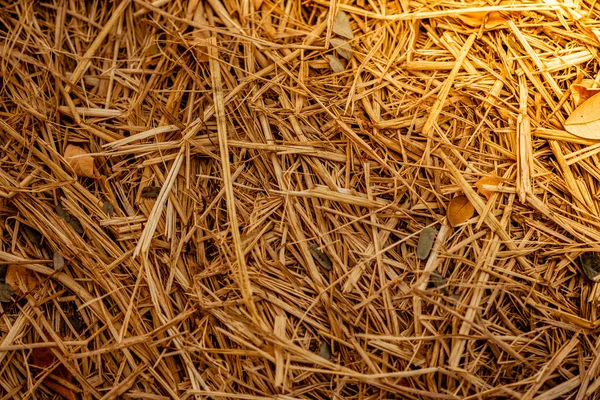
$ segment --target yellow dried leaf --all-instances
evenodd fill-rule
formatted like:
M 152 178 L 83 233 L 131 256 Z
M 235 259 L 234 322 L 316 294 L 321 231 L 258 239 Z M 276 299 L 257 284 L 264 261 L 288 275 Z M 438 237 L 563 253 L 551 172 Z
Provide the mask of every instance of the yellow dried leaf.
M 582 138 L 596 140 L 600 140 L 600 93 L 595 95 L 594 95 L 575 109 L 565 122 L 564 125 L 565 130 L 574 135 Z
M 506 19 L 498 12 L 492 12 L 490 13 L 482 12 L 480 13 L 460 14 L 456 16 L 463 22 L 468 25 L 472 27 L 480 27 L 485 20 L 485 27 L 487 29 L 491 29 L 499 26 L 506 23 Z M 485 19 L 486 15 L 490 15 L 489 16 L 486 21 Z
M 345 68 L 342 62 L 335 56 L 331 54 L 327 54 L 326 56 L 329 62 L 331 69 L 336 73 L 342 72 L 346 69 Z
M 15 293 L 19 295 L 23 295 L 28 292 L 34 289 L 37 285 L 38 281 L 34 274 L 25 267 L 18 265 L 10 265 L 7 267 L 5 279 L 6 283 L 10 285 Z
M 476 186 L 480 193 L 486 197 L 489 201 L 490 197 L 495 193 L 491 191 L 483 188 L 484 185 L 492 185 L 496 186 L 500 184 L 502 182 L 501 181 L 498 177 L 494 176 L 484 176 L 476 182 Z
M 353 53 L 352 48 L 349 42 L 343 39 L 337 38 L 333 38 L 332 37 L 331 42 L 332 47 L 334 47 L 337 53 L 342 57 L 348 60 L 351 58 Z
M 347 14 L 343 11 L 339 10 L 336 15 L 333 27 L 333 32 L 338 35 L 344 37 L 348 39 L 353 39 L 354 37 L 353 31 L 352 31 L 349 18 Z
M 472 13 L 458 14 L 457 17 L 463 22 L 469 26 L 479 28 L 481 24 L 485 22 L 484 28 L 491 29 L 505 24 L 507 20 L 505 16 L 509 14 L 505 12 L 503 16 L 502 12 L 494 11 L 491 12 L 484 12 Z M 499 5 L 511 5 L 513 2 L 509 0 L 500 1 Z
M 474 208 L 466 196 L 462 195 L 452 199 L 448 206 L 447 213 L 447 217 L 449 222 L 452 227 L 454 227 L 469 220 L 474 214 Z
M 592 88 L 595 82 L 595 81 L 590 79 L 586 79 L 578 83 L 571 84 L 571 93 L 577 107 L 582 104 L 582 103 L 590 98 L 596 94 L 600 93 L 600 87 Z
M 89 153 L 80 147 L 69 144 L 65 150 L 64 156 L 66 160 L 73 169 L 78 176 L 89 177 L 93 178 L 96 177 L 94 167 L 94 161 L 93 157 L 89 155 Z

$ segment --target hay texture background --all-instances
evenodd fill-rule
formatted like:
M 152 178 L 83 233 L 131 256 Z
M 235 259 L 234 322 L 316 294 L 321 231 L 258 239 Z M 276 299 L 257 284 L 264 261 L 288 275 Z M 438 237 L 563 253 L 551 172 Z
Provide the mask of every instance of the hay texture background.
M 0 308 L 0 398 L 163 399 L 393 399 L 600 399 L 598 316 L 599 286 L 585 278 L 576 260 L 583 251 L 600 250 L 600 142 L 567 134 L 563 125 L 576 106 L 570 86 L 599 79 L 600 5 L 593 1 L 480 2 L 275 0 L 2 1 L 0 21 L 0 270 L 13 291 Z M 449 201 L 464 195 L 475 213 L 450 226 L 447 216 Z M 423 261 L 416 256 L 420 233 L 427 226 L 437 229 L 431 252 Z M 90 178 L 75 168 L 81 160 L 93 161 Z M 81 148 L 83 157 L 64 157 L 69 145 Z M 484 176 L 489 180 L 483 191 L 475 184 Z

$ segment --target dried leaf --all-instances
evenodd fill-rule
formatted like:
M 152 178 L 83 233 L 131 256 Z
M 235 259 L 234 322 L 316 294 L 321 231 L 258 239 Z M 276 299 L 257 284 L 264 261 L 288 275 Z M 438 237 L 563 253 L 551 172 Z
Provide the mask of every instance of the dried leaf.
M 431 274 L 430 280 L 433 285 L 435 288 L 439 288 L 442 293 L 442 294 L 447 295 L 448 291 L 447 287 L 445 287 L 446 283 L 446 281 L 444 277 L 436 270 L 434 270 Z
M 500 12 L 496 11 L 486 12 L 471 13 L 459 14 L 455 16 L 469 26 L 478 28 L 485 22 L 484 28 L 490 29 L 506 24 L 507 20 Z M 501 1 L 499 5 L 510 3 L 505 1 Z
M 590 79 L 586 79 L 579 83 L 575 83 L 571 85 L 571 93 L 577 107 L 596 94 L 600 93 L 600 87 L 592 88 L 595 82 L 594 80 Z
M 494 176 L 484 176 L 476 182 L 476 186 L 480 193 L 486 197 L 489 200 L 494 193 L 494 192 L 483 188 L 484 185 L 492 185 L 496 186 L 500 184 L 502 182 L 501 181 L 498 177 Z
M 47 378 L 44 381 L 44 385 L 45 385 L 50 389 L 68 400 L 76 400 L 77 398 L 73 391 L 57 382 L 52 381 Z M 58 367 L 62 367 L 62 365 Z M 69 381 L 71 380 L 70 378 Z
M 338 10 L 334 23 L 333 28 L 333 32 L 338 35 L 344 37 L 348 39 L 354 39 L 354 35 L 351 27 L 349 17 L 344 11 Z
M 67 222 L 69 222 L 71 218 L 71 216 L 64 208 L 60 203 L 60 200 L 55 206 L 55 210 L 58 216 L 65 220 Z
M 82 226 L 80 222 L 76 217 L 70 216 L 70 220 L 68 222 L 75 231 L 80 235 L 84 233 L 83 227 Z
M 153 199 L 157 198 L 161 190 L 161 188 L 160 187 L 152 186 L 148 186 L 143 188 L 142 187 L 141 196 L 142 197 L 148 199 Z
M 435 238 L 437 235 L 437 230 L 432 227 L 425 227 L 421 232 L 419 236 L 419 240 L 417 248 L 417 256 L 420 260 L 424 260 L 428 257 L 434 242 Z
M 55 270 L 57 270 L 63 267 L 65 262 L 64 259 L 64 258 L 60 253 L 56 252 L 54 252 L 53 257 L 53 265 Z
M 87 177 L 93 178 L 96 177 L 94 166 L 94 161 L 93 157 L 89 155 L 89 153 L 80 147 L 69 144 L 65 150 L 64 156 L 66 160 L 70 165 L 78 176 Z
M 328 59 L 330 66 L 333 71 L 333 72 L 338 73 L 345 71 L 345 68 L 343 64 L 336 56 L 331 54 L 327 54 L 326 57 Z
M 11 302 L 11 297 L 13 294 L 13 290 L 10 284 L 7 284 L 3 283 L 1 284 L 0 285 L 0 302 Z
M 331 358 L 332 353 L 331 352 L 331 347 L 329 343 L 327 342 L 322 342 L 321 346 L 320 347 L 320 353 L 319 353 L 321 357 L 327 360 L 330 360 Z
M 114 206 L 109 201 L 105 201 L 103 204 L 103 211 L 107 216 L 111 216 L 114 212 Z
M 581 266 L 587 278 L 594 282 L 600 282 L 600 257 L 597 253 L 591 252 L 586 252 L 580 256 L 580 260 Z
M 81 333 L 86 326 L 85 322 L 78 312 L 74 312 L 74 313 L 68 316 L 69 321 L 74 329 L 79 333 Z
M 23 295 L 34 289 L 37 285 L 38 281 L 35 275 L 29 270 L 25 267 L 20 265 L 9 265 L 7 269 L 5 280 L 7 282 L 5 283 L 10 285 L 15 293 L 19 295 Z
M 31 364 L 36 367 L 40 369 L 45 369 L 49 367 L 55 363 L 57 359 L 53 352 L 52 352 L 50 348 L 34 348 L 32 352 L 32 357 Z
M 25 234 L 33 245 L 36 246 L 40 246 L 41 244 L 42 236 L 39 231 L 36 230 L 26 225 L 23 225 L 23 229 Z
M 331 270 L 332 268 L 332 263 L 329 257 L 321 250 L 317 244 L 312 244 L 309 246 L 309 250 L 311 254 L 318 262 L 323 268 L 327 270 Z
M 330 42 L 331 42 L 331 44 L 339 55 L 344 58 L 348 60 L 352 57 L 353 53 L 352 47 L 351 46 L 349 42 L 343 39 L 339 38 L 332 38 Z
M 565 130 L 574 135 L 582 138 L 596 140 L 600 140 L 600 93 L 593 96 L 576 108 L 564 123 Z
M 147 57 L 153 57 L 161 54 L 160 50 L 157 45 L 158 44 L 152 44 L 152 45 L 146 48 L 144 52 L 144 56 Z
M 80 234 L 84 234 L 84 231 L 80 222 L 77 218 L 68 213 L 60 203 L 60 200 L 55 206 L 55 210 L 58 215 L 64 220 L 71 225 L 76 232 Z
M 75 400 L 76 398 L 75 394 L 68 388 L 57 382 L 50 379 L 54 376 L 60 378 L 70 383 L 72 382 L 72 375 L 64 365 L 60 364 L 53 369 L 51 374 L 44 379 L 43 384 L 56 393 L 70 400 Z M 45 347 L 41 348 L 37 348 L 33 349 L 31 363 L 35 368 L 37 373 L 39 373 L 55 364 L 58 360 L 50 348 Z
M 462 195 L 452 199 L 448 206 L 447 213 L 447 217 L 450 224 L 453 227 L 465 222 L 471 218 L 474 214 L 474 208 L 466 196 Z

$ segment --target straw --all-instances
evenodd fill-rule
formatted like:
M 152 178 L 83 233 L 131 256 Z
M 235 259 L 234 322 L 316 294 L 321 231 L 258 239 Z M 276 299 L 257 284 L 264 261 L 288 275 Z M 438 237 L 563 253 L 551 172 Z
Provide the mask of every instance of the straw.
M 585 252 L 600 252 L 600 142 L 569 134 L 563 125 L 576 106 L 571 85 L 599 81 L 597 21 L 600 9 L 595 2 L 387 1 L 198 1 L 28 2 L 21 0 L 4 4 L 0 16 L 0 300 L 0 355 L 0 399 L 53 398 L 112 399 L 463 399 L 508 398 L 535 400 L 597 398 L 600 391 L 599 321 L 600 285 L 584 275 L 578 257 Z M 80 158 L 93 157 L 96 177 L 81 177 L 64 154 L 68 145 L 80 147 Z M 447 217 L 449 202 L 464 195 L 476 211 L 451 227 Z M 436 229 L 427 259 L 417 258 L 417 245 Z

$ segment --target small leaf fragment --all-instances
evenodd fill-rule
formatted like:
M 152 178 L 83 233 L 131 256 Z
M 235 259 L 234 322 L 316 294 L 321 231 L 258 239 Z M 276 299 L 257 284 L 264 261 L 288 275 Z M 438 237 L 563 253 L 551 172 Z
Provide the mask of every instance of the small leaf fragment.
M 448 206 L 447 213 L 447 217 L 449 222 L 452 227 L 454 227 L 469 220 L 474 214 L 474 208 L 466 196 L 462 195 L 456 197 L 451 200 Z
M 94 158 L 90 156 L 88 152 L 82 148 L 71 144 L 69 144 L 65 150 L 64 155 L 65 159 L 73 169 L 78 176 L 87 177 L 93 178 L 96 177 L 94 166 Z
M 103 204 L 103 211 L 107 216 L 111 216 L 114 212 L 114 207 L 111 202 L 107 201 L 106 200 Z
M 420 232 L 419 239 L 417 249 L 417 257 L 421 260 L 427 259 L 432 248 L 435 238 L 437 235 L 437 230 L 432 227 L 426 227 Z
M 507 20 L 506 15 L 515 14 L 505 11 L 502 13 L 498 11 L 492 11 L 490 12 L 480 12 L 460 14 L 456 15 L 461 21 L 470 26 L 478 28 L 485 22 L 484 28 L 489 29 L 497 27 L 501 25 L 506 24 Z M 499 5 L 508 5 L 508 6 L 512 4 L 510 0 L 503 0 L 499 2 Z
M 478 13 L 464 14 L 458 14 L 457 17 L 463 22 L 468 25 L 472 27 L 480 27 L 485 20 L 484 28 L 491 29 L 499 26 L 506 23 L 506 19 L 498 12 L 494 11 L 489 13 L 485 12 Z
M 0 302 L 11 302 L 11 297 L 13 294 L 13 290 L 10 284 L 9 284 L 4 283 L 0 284 Z
M 488 200 L 491 198 L 494 193 L 494 192 L 491 191 L 483 188 L 484 185 L 491 185 L 495 186 L 500 185 L 501 181 L 498 177 L 494 176 L 485 176 L 481 178 L 476 182 L 476 186 L 480 193 L 485 196 Z
M 339 38 L 332 38 L 330 41 L 332 46 L 339 55 L 349 61 L 353 54 L 353 51 L 351 46 L 349 42 L 343 39 Z
M 74 230 L 80 235 L 84 233 L 83 227 L 82 226 L 80 222 L 76 217 L 70 216 L 70 218 L 69 223 Z
M 578 106 L 596 94 L 600 93 L 600 87 L 593 88 L 595 81 L 591 79 L 585 79 L 580 82 L 572 84 L 570 88 L 571 90 L 571 94 L 574 100 L 576 106 Z
M 72 227 L 78 233 L 83 235 L 84 231 L 80 222 L 77 218 L 68 213 L 60 203 L 60 201 L 56 204 L 55 209 L 56 213 Z
M 597 253 L 593 252 L 586 252 L 580 256 L 580 263 L 583 271 L 587 277 L 589 279 L 594 282 L 600 282 L 600 257 Z
M 434 270 L 431 274 L 431 275 L 430 279 L 434 287 L 440 289 L 441 293 L 447 296 L 448 292 L 448 290 L 446 286 L 445 288 L 446 282 L 446 281 L 444 277 L 436 270 Z
M 333 32 L 338 35 L 344 37 L 348 39 L 354 39 L 354 35 L 351 27 L 349 18 L 347 14 L 342 10 L 338 10 L 334 23 L 333 28 Z
M 23 295 L 34 289 L 37 285 L 38 281 L 34 274 L 29 270 L 25 267 L 20 265 L 9 265 L 7 269 L 5 280 L 6 284 L 10 285 L 15 293 L 19 295 Z
M 69 222 L 71 218 L 71 216 L 64 208 L 59 201 L 55 206 L 55 210 L 58 216 L 65 220 L 67 222 Z
M 318 262 L 323 268 L 327 270 L 331 270 L 332 268 L 332 263 L 330 259 L 320 248 L 317 244 L 312 244 L 309 246 L 309 250 L 314 259 L 316 259 Z
M 320 348 L 320 352 L 319 353 L 321 357 L 327 360 L 330 360 L 331 358 L 332 353 L 331 352 L 331 347 L 329 343 L 325 341 L 321 344 Z
M 157 198 L 161 190 L 161 188 L 160 187 L 152 186 L 147 186 L 143 188 L 142 187 L 141 196 L 142 197 L 148 199 L 153 199 Z
M 54 252 L 53 257 L 53 266 L 55 270 L 57 270 L 63 267 L 65 263 L 64 257 L 59 253 L 58 252 Z
M 41 244 L 42 236 L 39 231 L 35 230 L 35 229 L 30 227 L 27 225 L 23 225 L 23 229 L 25 234 L 31 242 L 33 245 L 38 246 Z
M 334 73 L 339 73 L 345 71 L 345 68 L 343 64 L 336 56 L 331 54 L 327 54 L 326 57 L 327 58 L 331 68 L 332 69 Z

